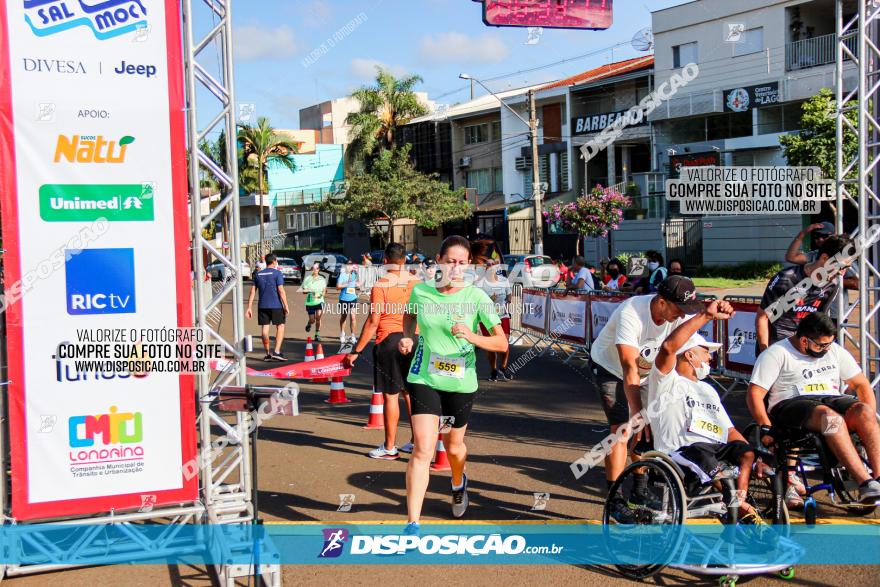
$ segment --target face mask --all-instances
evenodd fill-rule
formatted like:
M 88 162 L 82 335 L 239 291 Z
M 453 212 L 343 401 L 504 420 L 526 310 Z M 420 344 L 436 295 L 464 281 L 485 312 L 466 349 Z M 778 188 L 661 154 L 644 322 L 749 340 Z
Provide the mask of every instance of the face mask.
M 647 265 L 650 270 L 653 271 L 657 270 L 659 267 L 659 262 L 649 262 Z
M 670 270 L 669 275 L 681 275 L 684 274 L 680 271 L 671 271 Z
M 695 374 L 698 380 L 703 380 L 710 375 L 710 365 L 707 363 L 703 363 L 701 362 L 699 366 L 694 366 Z M 693 366 L 693 364 L 689 359 L 689 363 Z
M 609 269 L 607 274 L 613 278 L 618 278 L 619 274 L 620 273 L 618 269 Z

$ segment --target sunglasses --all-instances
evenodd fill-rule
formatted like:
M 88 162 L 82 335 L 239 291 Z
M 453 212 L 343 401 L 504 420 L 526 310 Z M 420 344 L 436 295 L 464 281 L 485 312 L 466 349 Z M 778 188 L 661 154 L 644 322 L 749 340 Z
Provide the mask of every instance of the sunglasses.
M 831 346 L 834 342 L 833 340 L 827 343 L 820 343 L 814 340 L 807 337 L 804 337 L 812 344 L 816 347 L 821 350 L 825 350 L 831 347 Z

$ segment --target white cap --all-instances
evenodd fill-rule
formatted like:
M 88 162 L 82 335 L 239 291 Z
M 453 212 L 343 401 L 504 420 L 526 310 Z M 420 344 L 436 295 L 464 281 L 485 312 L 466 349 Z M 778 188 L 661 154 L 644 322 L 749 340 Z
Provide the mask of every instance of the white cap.
M 679 349 L 677 354 L 681 354 L 695 347 L 705 347 L 710 353 L 716 351 L 721 348 L 722 344 L 708 341 L 699 333 L 696 333 Z

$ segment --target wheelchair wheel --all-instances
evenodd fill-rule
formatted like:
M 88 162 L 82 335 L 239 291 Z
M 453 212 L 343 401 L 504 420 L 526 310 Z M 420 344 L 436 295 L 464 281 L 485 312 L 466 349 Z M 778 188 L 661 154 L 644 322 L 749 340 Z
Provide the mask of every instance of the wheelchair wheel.
M 683 537 L 687 503 L 683 485 L 673 467 L 661 459 L 649 458 L 629 465 L 611 487 L 603 512 L 603 525 L 607 546 L 618 570 L 626 577 L 637 580 L 642 580 L 658 573 L 667 566 L 678 551 Z M 658 525 L 675 527 L 670 536 L 658 541 L 657 535 L 649 536 L 634 531 L 630 536 L 626 531 L 640 525 Z M 647 492 L 636 491 L 636 474 L 641 470 L 647 479 Z M 649 560 L 649 564 L 635 564 L 639 561 Z M 627 557 L 634 563 L 627 565 Z
M 747 499 L 748 503 L 753 506 L 764 520 L 774 525 L 790 526 L 790 515 L 784 497 L 783 480 L 776 475 L 762 478 L 757 478 L 753 473 L 750 478 Z

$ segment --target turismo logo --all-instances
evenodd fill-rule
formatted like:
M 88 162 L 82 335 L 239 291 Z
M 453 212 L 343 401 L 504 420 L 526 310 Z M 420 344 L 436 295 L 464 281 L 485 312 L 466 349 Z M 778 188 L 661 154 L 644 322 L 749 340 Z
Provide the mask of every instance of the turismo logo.
M 345 529 L 323 529 L 324 539 L 323 546 L 318 558 L 334 558 L 338 557 L 342 554 L 344 544 L 349 535 L 349 531 Z
M 100 218 L 105 218 L 109 221 L 154 221 L 153 188 L 148 184 L 115 184 L 101 185 L 79 184 L 47 184 L 40 187 L 39 194 L 41 219 L 48 222 L 61 222 L 94 221 Z
M 104 163 L 117 164 L 125 162 L 127 146 L 134 142 L 136 138 L 126 135 L 117 140 L 106 140 L 102 135 L 59 135 L 54 156 L 54 162 L 59 163 L 63 159 L 71 163 Z
M 136 313 L 134 265 L 134 250 L 130 248 L 108 248 L 106 249 L 82 249 L 71 253 L 65 263 L 67 313 L 71 315 L 122 314 Z
M 81 26 L 88 27 L 98 40 L 107 40 L 148 26 L 147 11 L 141 0 L 24 0 L 25 21 L 36 36 L 47 36 Z

